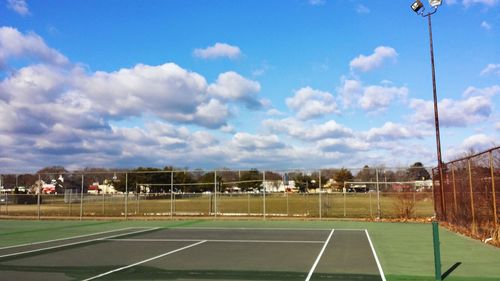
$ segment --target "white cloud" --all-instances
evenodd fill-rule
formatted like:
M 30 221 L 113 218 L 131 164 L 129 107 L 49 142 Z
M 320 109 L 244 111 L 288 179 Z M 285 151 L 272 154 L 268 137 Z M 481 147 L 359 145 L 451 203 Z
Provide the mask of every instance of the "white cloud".
M 481 122 L 489 118 L 493 110 L 493 107 L 491 97 L 487 95 L 474 95 L 461 100 L 445 99 L 438 103 L 440 125 L 446 127 L 464 127 Z M 433 124 L 434 122 L 434 109 L 432 101 L 426 101 L 418 99 L 413 99 L 410 103 L 410 107 L 415 110 L 415 112 L 412 118 L 415 122 Z
M 341 86 L 336 89 L 341 98 L 344 108 L 348 108 L 355 104 L 366 111 L 373 112 L 378 112 L 386 110 L 392 102 L 399 100 L 400 101 L 405 101 L 409 91 L 408 87 L 400 87 L 392 86 L 391 82 L 385 80 L 381 82 L 381 85 L 377 85 L 363 86 L 361 81 L 354 79 L 342 79 Z
M 218 58 L 225 57 L 232 59 L 236 59 L 241 55 L 241 51 L 239 47 L 230 45 L 225 43 L 215 43 L 215 44 L 204 49 L 194 49 L 193 56 L 205 59 L 214 59 Z
M 372 128 L 366 132 L 366 136 L 367 140 L 371 141 L 392 140 L 403 139 L 418 138 L 422 138 L 428 133 L 422 129 L 418 130 L 413 127 L 391 122 L 386 122 L 382 127 L 378 128 Z
M 493 75 L 500 76 L 500 64 L 488 64 L 486 68 L 482 70 L 480 75 L 482 76 L 491 75 L 489 74 Z
M 495 127 L 496 130 L 499 131 L 500 131 L 500 122 L 496 122 Z
M 260 84 L 256 81 L 249 80 L 234 72 L 230 71 L 231 72 L 226 72 L 219 75 L 217 81 L 209 86 L 207 92 L 211 95 L 218 98 L 225 100 L 240 101 L 244 103 L 248 108 L 256 109 L 261 107 L 262 103 L 257 98 L 257 94 L 261 88 Z
M 490 136 L 488 136 L 484 134 L 478 134 L 469 137 L 464 140 L 462 144 L 462 147 L 467 148 L 474 148 L 476 152 L 477 151 L 483 151 L 494 147 L 498 144 L 498 140 Z
M 360 55 L 352 60 L 350 64 L 351 69 L 359 70 L 363 72 L 367 72 L 377 68 L 381 67 L 385 60 L 390 59 L 395 60 L 398 55 L 395 49 L 390 47 L 380 46 L 375 49 L 373 54 L 368 56 Z
M 464 97 L 477 96 L 493 97 L 494 96 L 500 94 L 500 85 L 494 85 L 492 86 L 483 88 L 469 87 L 464 91 L 463 95 Z
M 352 152 L 366 151 L 370 148 L 370 144 L 356 138 L 348 138 L 346 139 L 328 139 L 322 140 L 318 142 L 318 148 L 323 151 L 328 152 L 353 153 Z
M 491 30 L 492 27 L 491 24 L 487 23 L 489 22 L 483 21 L 481 23 L 481 27 L 486 30 Z
M 285 147 L 284 143 L 282 143 L 276 135 L 255 135 L 247 133 L 236 133 L 232 140 L 232 144 L 242 149 L 251 151 L 256 150 L 280 149 Z
M 0 69 L 2 69 L 9 59 L 18 58 L 29 58 L 42 61 L 41 62 L 59 65 L 63 65 L 68 63 L 68 59 L 63 55 L 57 51 L 47 46 L 42 38 L 34 33 L 24 34 L 20 33 L 17 29 L 10 27 L 0 27 Z
M 268 119 L 263 122 L 263 126 L 274 133 L 284 133 L 294 138 L 306 141 L 315 141 L 330 138 L 341 138 L 350 137 L 354 134 L 353 130 L 342 125 L 333 120 L 331 120 L 321 124 L 308 124 L 292 118 L 287 118 L 283 119 Z
M 405 99 L 408 94 L 408 88 L 404 87 L 390 87 L 373 85 L 365 88 L 361 97 L 359 100 L 359 104 L 361 108 L 367 111 L 384 111 L 391 104 L 393 100 L 398 99 Z
M 19 15 L 24 16 L 29 15 L 30 13 L 28 6 L 28 5 L 25 0 L 8 0 L 7 3 L 7 7 L 12 10 L 19 14 Z
M 353 102 L 359 100 L 359 99 L 363 92 L 363 88 L 362 84 L 359 80 L 349 79 L 342 79 L 342 86 L 337 89 L 337 90 L 339 94 L 342 99 L 343 105 L 346 108 L 351 106 Z
M 487 150 L 495 147 L 500 144 L 497 138 L 483 134 L 477 134 L 465 138 L 461 144 L 449 147 L 445 152 L 446 156 L 449 160 L 460 159 L 467 155 L 472 151 L 475 152 L 479 152 Z
M 294 96 L 286 99 L 286 103 L 289 108 L 297 112 L 297 117 L 302 120 L 306 120 L 315 118 L 320 117 L 326 114 L 333 113 L 338 113 L 337 105 L 334 98 L 332 94 L 318 90 L 313 89 L 310 87 L 306 87 L 300 89 L 296 91 Z
M 230 114 L 227 106 L 215 99 L 211 99 L 208 103 L 204 103 L 199 105 L 194 115 L 193 121 L 197 124 L 210 128 L 218 128 L 222 126 L 226 125 L 226 121 Z

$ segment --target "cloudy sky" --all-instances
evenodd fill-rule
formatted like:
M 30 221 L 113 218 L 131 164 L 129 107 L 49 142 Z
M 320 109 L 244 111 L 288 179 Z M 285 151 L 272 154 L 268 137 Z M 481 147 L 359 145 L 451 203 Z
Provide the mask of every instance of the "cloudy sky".
M 144 166 L 161 167 L 168 165 L 193 168 L 296 168 L 345 167 L 358 168 L 364 165 L 407 166 L 417 161 L 434 167 L 436 153 L 427 21 L 410 11 L 411 1 L 313 0 L 240 1 L 228 0 L 148 0 L 84 0 L 60 1 L 0 0 L 0 163 L 2 172 L 34 171 L 45 166 L 62 165 L 69 169 L 88 167 L 114 168 Z M 500 145 L 500 0 L 447 0 L 433 17 L 433 25 L 443 160 L 452 160 L 472 148 L 477 151 Z

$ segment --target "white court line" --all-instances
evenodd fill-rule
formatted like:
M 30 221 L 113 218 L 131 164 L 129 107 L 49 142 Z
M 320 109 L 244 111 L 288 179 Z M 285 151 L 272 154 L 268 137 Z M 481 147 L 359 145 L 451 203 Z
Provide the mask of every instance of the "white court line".
M 95 233 L 82 235 L 69 237 L 43 241 L 28 243 L 15 245 L 3 247 L 1 248 L 0 249 L 1 250 L 19 247 L 35 245 L 48 243 L 73 239 L 103 234 L 113 232 L 122 231 L 130 229 L 140 228 L 142 227 L 127 227 L 129 228 L 125 228 L 119 229 L 106 231 Z
M 204 240 L 178 249 L 159 255 L 139 262 L 126 266 L 109 271 L 83 280 L 83 281 L 87 281 L 99 278 L 110 274 L 116 272 L 136 266 L 156 259 L 161 258 L 174 253 L 193 247 L 201 244 L 206 242 L 206 240 Z
M 289 240 L 291 241 L 269 240 L 219 240 L 221 239 L 211 240 L 207 239 L 203 241 L 209 242 L 228 243 L 295 243 L 300 244 L 298 243 L 311 244 L 323 244 L 325 241 L 297 241 Z M 204 239 L 126 239 L 128 238 L 122 239 L 106 239 L 106 241 L 112 241 L 135 242 L 194 242 L 199 241 Z
M 81 241 L 66 244 L 43 248 L 38 249 L 19 252 L 4 255 L 0 255 L 0 259 L 1 258 L 20 255 L 25 254 L 38 252 L 48 250 L 66 247 L 81 244 L 87 243 L 91 242 L 104 240 L 117 237 L 122 236 L 140 233 L 144 232 L 151 231 L 158 229 L 159 228 L 152 228 L 144 230 L 114 235 L 106 237 L 99 238 Z
M 264 228 L 232 227 L 226 227 L 228 228 L 220 227 L 184 227 L 180 226 L 178 227 L 165 227 L 165 229 L 174 230 L 184 230 L 182 229 L 189 230 L 277 230 L 284 231 L 288 230 L 293 231 L 331 231 L 331 227 L 330 229 L 316 228 Z M 345 229 L 348 230 L 363 230 L 361 229 Z
M 309 281 L 323 254 L 334 232 L 334 229 L 332 229 L 327 239 L 324 243 L 324 245 L 321 250 L 317 258 L 309 272 L 309 273 L 306 278 L 305 281 Z
M 382 281 L 386 281 L 386 279 L 382 268 L 378 258 L 371 240 L 369 234 L 367 230 L 365 230 L 366 235 L 368 239 L 372 252 L 374 257 L 382 279 Z

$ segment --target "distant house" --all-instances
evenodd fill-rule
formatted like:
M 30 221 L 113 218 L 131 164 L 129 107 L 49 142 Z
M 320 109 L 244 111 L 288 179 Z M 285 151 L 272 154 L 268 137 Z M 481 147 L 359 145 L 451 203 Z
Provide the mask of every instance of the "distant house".
M 115 194 L 119 193 L 114 187 L 113 185 L 109 184 L 105 181 L 104 184 L 99 184 L 98 182 L 94 182 L 93 184 L 88 186 L 88 193 L 91 194 Z
M 88 188 L 88 193 L 91 194 L 100 194 L 101 190 L 100 191 L 98 183 L 95 183 L 91 185 Z
M 413 190 L 413 186 L 410 184 L 394 183 L 396 184 L 392 184 L 392 190 L 396 192 L 406 192 L 411 191 Z

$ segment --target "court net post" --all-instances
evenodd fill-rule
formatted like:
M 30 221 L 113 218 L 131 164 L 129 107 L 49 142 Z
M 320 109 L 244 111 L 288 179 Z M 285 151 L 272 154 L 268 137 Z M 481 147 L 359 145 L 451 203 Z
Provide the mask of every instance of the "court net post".
M 433 239 L 434 254 L 435 270 L 435 279 L 436 281 L 440 281 L 442 280 L 441 269 L 441 260 L 440 249 L 439 230 L 439 226 L 437 221 L 432 221 Z

